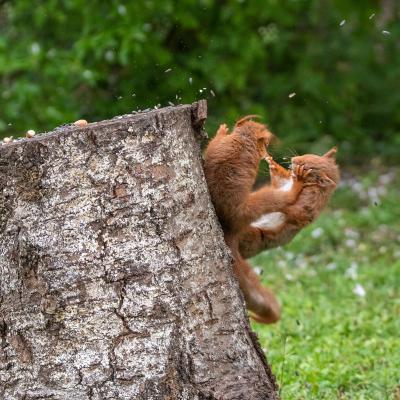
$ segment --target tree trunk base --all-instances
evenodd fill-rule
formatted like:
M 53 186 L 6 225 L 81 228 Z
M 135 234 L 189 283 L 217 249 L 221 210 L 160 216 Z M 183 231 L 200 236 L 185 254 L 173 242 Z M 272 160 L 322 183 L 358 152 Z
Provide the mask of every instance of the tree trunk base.
M 0 146 L 0 397 L 5 400 L 32 399 L 277 399 L 274 379 L 249 325 L 242 297 L 232 271 L 231 259 L 211 203 L 203 173 L 200 147 L 198 141 L 206 114 L 205 102 L 121 117 L 81 127 L 64 127 L 48 134 Z

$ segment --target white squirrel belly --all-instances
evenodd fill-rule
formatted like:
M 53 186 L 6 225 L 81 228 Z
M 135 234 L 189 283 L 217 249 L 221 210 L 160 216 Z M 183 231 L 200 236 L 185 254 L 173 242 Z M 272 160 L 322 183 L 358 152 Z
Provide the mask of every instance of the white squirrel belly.
M 272 213 L 264 214 L 257 220 L 252 223 L 251 222 L 251 226 L 263 229 L 272 229 L 277 227 L 283 223 L 284 223 L 286 219 L 286 215 L 284 213 L 280 212 L 274 212 Z

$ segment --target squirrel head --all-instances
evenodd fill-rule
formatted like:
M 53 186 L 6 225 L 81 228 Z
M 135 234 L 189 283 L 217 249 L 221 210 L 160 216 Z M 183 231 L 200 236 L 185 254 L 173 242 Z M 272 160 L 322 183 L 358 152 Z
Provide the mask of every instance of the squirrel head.
M 324 181 L 325 174 L 329 179 L 333 181 L 337 184 L 340 178 L 339 169 L 336 163 L 336 159 L 337 147 L 334 147 L 324 154 L 325 155 L 320 156 L 312 154 L 308 154 L 297 156 L 291 158 L 292 167 L 296 165 L 303 165 L 307 169 L 312 169 L 312 171 L 307 179 L 311 181 L 317 181 L 321 186 L 328 185 L 329 182 Z
M 266 125 L 252 120 L 254 118 L 260 118 L 256 115 L 248 115 L 238 120 L 235 125 L 235 130 L 251 138 L 255 141 L 259 154 L 260 159 L 267 157 L 267 150 L 269 145 L 276 140 L 276 137 L 271 133 Z

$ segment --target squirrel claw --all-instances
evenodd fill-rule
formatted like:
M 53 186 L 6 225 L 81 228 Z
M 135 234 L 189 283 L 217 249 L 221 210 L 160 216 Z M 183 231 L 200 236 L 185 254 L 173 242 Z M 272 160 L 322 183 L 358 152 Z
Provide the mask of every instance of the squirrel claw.
M 219 128 L 219 131 L 222 133 L 227 134 L 228 132 L 228 126 L 224 123 L 225 124 L 221 124 Z
M 304 166 L 305 165 L 295 165 L 292 171 L 292 176 L 295 180 L 302 181 L 312 172 L 312 169 L 307 170 Z

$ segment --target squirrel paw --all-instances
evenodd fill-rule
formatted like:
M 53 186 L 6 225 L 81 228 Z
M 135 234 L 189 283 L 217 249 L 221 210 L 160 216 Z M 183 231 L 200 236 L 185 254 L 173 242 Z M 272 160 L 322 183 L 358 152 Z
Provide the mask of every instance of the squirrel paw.
M 295 165 L 293 170 L 292 172 L 292 176 L 295 180 L 300 181 L 304 181 L 307 177 L 312 171 L 312 169 L 308 169 L 308 170 L 303 166 L 305 165 Z
M 265 158 L 264 158 L 265 160 L 269 165 L 270 170 L 278 170 L 280 167 L 280 165 L 273 159 L 271 155 L 267 154 Z
M 218 135 L 227 135 L 229 131 L 228 126 L 225 124 L 221 124 L 218 129 L 217 132 Z

